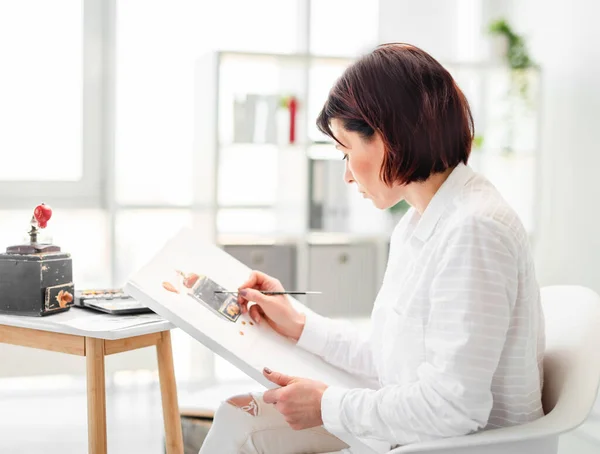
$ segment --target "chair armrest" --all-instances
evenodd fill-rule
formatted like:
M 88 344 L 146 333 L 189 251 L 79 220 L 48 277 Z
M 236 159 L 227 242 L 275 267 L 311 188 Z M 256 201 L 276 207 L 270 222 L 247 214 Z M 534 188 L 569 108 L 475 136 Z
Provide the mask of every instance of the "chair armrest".
M 442 439 L 411 444 L 399 447 L 389 452 L 389 454 L 421 453 L 425 452 L 430 453 L 487 446 L 532 441 L 550 437 L 554 437 L 574 429 L 580 424 L 573 425 L 567 415 L 554 411 L 539 419 L 525 424 L 503 428 L 486 430 L 469 435 Z

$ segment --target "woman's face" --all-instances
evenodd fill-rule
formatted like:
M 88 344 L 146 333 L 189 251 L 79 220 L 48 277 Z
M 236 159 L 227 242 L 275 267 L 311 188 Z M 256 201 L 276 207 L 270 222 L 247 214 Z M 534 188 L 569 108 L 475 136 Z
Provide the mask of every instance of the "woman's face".
M 356 183 L 358 190 L 365 198 L 369 198 L 378 209 L 386 209 L 394 205 L 403 199 L 403 187 L 399 185 L 390 187 L 383 182 L 380 177 L 380 171 L 383 163 L 385 148 L 380 134 L 376 132 L 369 140 L 363 139 L 359 133 L 346 130 L 340 120 L 333 118 L 331 122 L 331 129 L 335 136 L 344 146 L 337 144 L 336 148 L 343 152 L 346 165 L 344 180 L 349 184 Z

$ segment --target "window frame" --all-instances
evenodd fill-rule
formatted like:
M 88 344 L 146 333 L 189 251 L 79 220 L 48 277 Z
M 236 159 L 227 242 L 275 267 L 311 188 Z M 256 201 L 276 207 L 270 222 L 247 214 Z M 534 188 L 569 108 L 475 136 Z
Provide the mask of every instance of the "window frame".
M 38 180 L 20 181 L 0 181 L 0 209 L 5 210 L 32 208 L 41 202 L 46 202 L 54 206 L 64 208 L 105 208 L 107 201 L 106 193 L 111 179 L 111 141 L 113 136 L 112 107 L 114 103 L 114 45 L 115 0 L 83 0 L 83 22 L 82 71 L 83 79 L 82 90 L 82 134 L 80 139 L 82 154 L 82 178 L 77 181 L 42 181 Z

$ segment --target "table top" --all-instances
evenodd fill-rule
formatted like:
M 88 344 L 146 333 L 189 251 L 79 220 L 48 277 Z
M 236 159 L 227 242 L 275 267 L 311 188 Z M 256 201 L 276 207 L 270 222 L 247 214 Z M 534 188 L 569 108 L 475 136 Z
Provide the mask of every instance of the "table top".
M 72 307 L 68 311 L 41 317 L 10 315 L 0 315 L 0 330 L 2 329 L 2 325 L 33 329 L 52 332 L 90 337 L 111 340 L 120 339 L 169 330 L 175 328 L 173 324 L 154 313 L 150 313 L 131 315 L 112 315 L 77 307 Z

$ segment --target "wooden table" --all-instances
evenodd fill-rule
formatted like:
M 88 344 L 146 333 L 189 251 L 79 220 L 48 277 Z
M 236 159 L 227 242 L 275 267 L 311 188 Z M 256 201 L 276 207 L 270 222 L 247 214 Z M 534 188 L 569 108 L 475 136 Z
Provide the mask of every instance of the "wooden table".
M 170 331 L 175 326 L 154 314 L 145 314 L 141 317 L 128 316 L 122 317 L 99 313 L 73 307 L 69 311 L 44 317 L 31 317 L 0 315 L 0 343 L 10 344 L 60 352 L 86 357 L 88 417 L 88 450 L 90 454 L 107 454 L 105 372 L 105 356 L 151 346 L 156 346 L 165 431 L 167 454 L 183 454 L 183 443 L 173 362 Z

